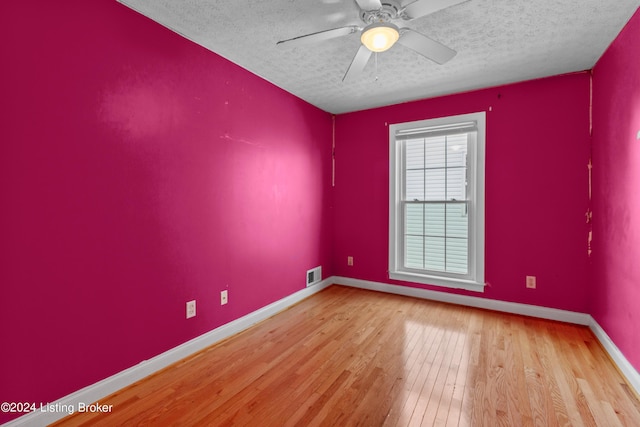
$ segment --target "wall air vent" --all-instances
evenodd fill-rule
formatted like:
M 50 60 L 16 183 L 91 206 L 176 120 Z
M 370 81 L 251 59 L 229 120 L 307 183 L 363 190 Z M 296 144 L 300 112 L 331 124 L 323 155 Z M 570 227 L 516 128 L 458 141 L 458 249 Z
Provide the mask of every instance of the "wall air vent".
M 319 266 L 317 267 L 307 271 L 307 275 L 306 284 L 307 287 L 318 283 L 322 280 L 322 268 L 323 267 Z

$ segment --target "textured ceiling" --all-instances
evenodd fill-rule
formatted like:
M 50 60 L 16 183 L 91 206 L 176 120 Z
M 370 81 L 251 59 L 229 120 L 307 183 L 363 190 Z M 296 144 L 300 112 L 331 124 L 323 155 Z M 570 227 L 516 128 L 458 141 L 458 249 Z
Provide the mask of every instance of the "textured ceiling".
M 358 33 L 302 47 L 276 46 L 277 41 L 347 25 L 362 25 L 355 0 L 119 0 L 124 4 L 291 93 L 326 111 L 336 114 L 558 74 L 591 69 L 599 58 L 640 5 L 640 0 L 471 0 L 411 21 L 400 21 L 401 25 L 414 29 L 456 50 L 458 54 L 446 64 L 440 66 L 399 44 L 388 51 L 372 56 L 363 73 L 352 81 L 343 82 L 342 78 L 360 44 Z M 414 1 L 403 0 L 402 7 Z

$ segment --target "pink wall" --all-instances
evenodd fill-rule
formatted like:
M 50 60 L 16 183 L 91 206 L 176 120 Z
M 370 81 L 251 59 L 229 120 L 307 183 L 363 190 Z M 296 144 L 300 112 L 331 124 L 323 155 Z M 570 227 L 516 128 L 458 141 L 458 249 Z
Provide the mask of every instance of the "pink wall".
M 638 44 L 640 37 L 640 11 L 637 11 L 631 20 L 595 66 L 593 77 L 594 85 L 593 182 L 594 188 L 593 201 L 594 229 L 593 284 L 590 297 L 592 314 L 635 368 L 640 371 L 640 281 L 640 141 L 637 136 L 640 131 L 640 62 Z
M 3 2 L 0 7 L 2 44 L 0 183 L 1 195 L 0 323 L 3 332 L 0 359 L 0 401 L 50 402 L 154 356 L 305 287 L 305 270 L 322 264 L 324 276 L 331 276 L 331 116 L 169 31 L 112 0 L 69 1 Z M 196 298 L 198 317 L 185 320 L 185 302 Z M 229 305 L 219 306 L 219 291 L 229 289 Z M 12 418 L 0 413 L 0 423 Z
M 486 280 L 490 285 L 484 293 L 460 292 L 475 296 L 583 312 L 587 311 L 587 229 L 584 215 L 588 206 L 587 165 L 589 154 L 589 73 L 578 73 L 342 115 L 336 119 L 336 168 L 334 246 L 334 268 L 337 275 L 394 284 L 402 283 L 388 279 L 388 124 L 481 111 L 487 111 L 486 186 Z M 525 275 L 537 275 L 538 289 L 531 290 L 525 288 Z M 347 256 L 354 256 L 354 267 L 347 266 Z M 431 287 L 445 292 L 447 288 Z

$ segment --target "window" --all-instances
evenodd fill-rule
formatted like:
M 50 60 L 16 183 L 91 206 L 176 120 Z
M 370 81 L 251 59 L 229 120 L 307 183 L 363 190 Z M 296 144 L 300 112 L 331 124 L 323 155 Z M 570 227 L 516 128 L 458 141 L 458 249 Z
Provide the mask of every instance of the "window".
M 390 207 L 389 246 L 389 277 L 399 280 L 480 291 L 484 290 L 484 178 L 485 112 L 390 125 Z

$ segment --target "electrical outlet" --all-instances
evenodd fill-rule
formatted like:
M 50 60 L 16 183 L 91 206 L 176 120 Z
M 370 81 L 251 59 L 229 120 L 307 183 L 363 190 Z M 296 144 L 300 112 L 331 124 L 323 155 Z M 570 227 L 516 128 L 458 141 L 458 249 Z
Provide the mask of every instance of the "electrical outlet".
M 347 261 L 348 266 L 353 266 L 353 258 L 352 256 L 348 256 Z
M 197 301 L 193 300 L 186 303 L 186 319 L 191 318 L 196 316 L 196 302 Z
M 534 276 L 526 276 L 526 288 L 532 289 L 536 289 L 536 277 Z
M 228 292 L 227 290 L 223 290 L 220 294 L 220 304 L 223 305 L 227 304 L 228 302 Z

